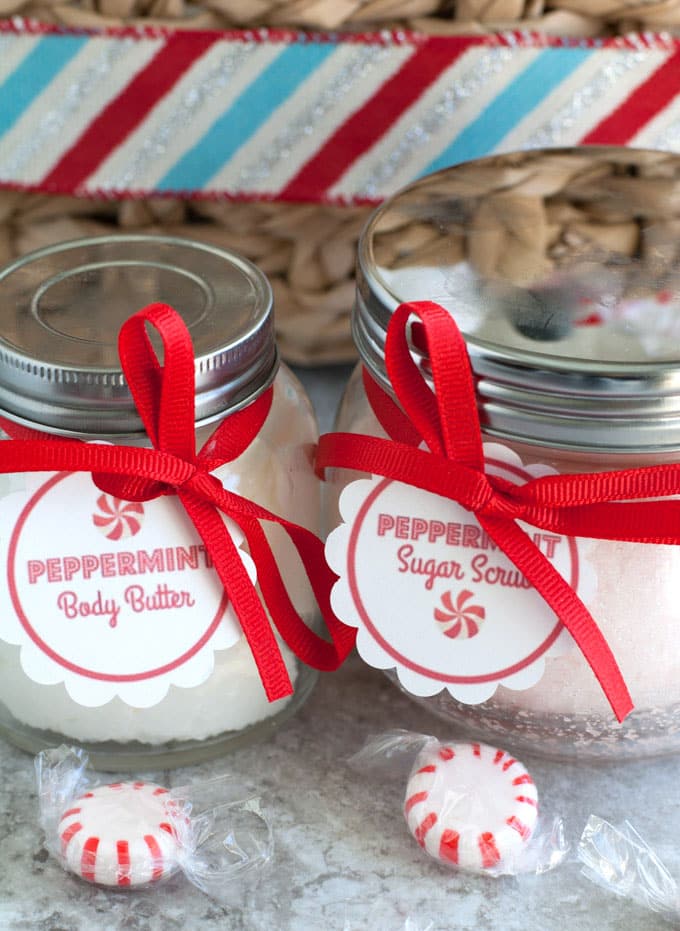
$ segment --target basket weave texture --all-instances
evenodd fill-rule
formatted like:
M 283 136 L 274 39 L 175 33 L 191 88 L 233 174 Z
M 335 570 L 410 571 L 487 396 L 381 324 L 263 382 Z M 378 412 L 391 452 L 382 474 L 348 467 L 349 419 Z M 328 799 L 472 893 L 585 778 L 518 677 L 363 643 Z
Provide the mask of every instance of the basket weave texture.
M 354 294 L 353 274 L 357 239 L 371 208 L 317 205 L 187 202 L 170 199 L 116 202 L 0 191 L 0 264 L 38 247 L 72 238 L 123 231 L 162 233 L 204 240 L 239 252 L 255 262 L 271 279 L 275 294 L 278 335 L 283 356 L 292 362 L 305 365 L 350 361 L 355 355 L 349 332 L 349 316 Z M 72 27 L 98 27 L 135 24 L 210 29 L 263 27 L 369 31 L 383 28 L 406 27 L 431 34 L 476 34 L 520 28 L 552 35 L 587 37 L 648 30 L 680 31 L 680 0 L 624 0 L 431 0 L 206 0 L 199 6 L 176 0 L 86 0 L 76 3 L 40 0 L 0 0 L 0 19 L 18 15 Z
M 308 205 L 187 202 L 167 199 L 115 202 L 0 191 L 0 266 L 18 256 L 50 244 L 81 237 L 121 232 L 152 233 L 191 238 L 234 250 L 252 260 L 270 279 L 274 292 L 277 332 L 282 355 L 290 362 L 306 365 L 351 361 L 355 356 L 349 331 L 349 315 L 354 297 L 353 277 L 357 239 L 370 210 L 365 208 L 345 208 Z
M 471 33 L 475 34 L 519 28 L 555 35 L 577 36 L 618 35 L 628 32 L 680 28 L 680 0 L 206 0 L 198 5 L 176 0 L 85 0 L 69 3 L 58 0 L 0 0 L 0 17 L 19 15 L 71 26 L 100 26 L 139 22 L 181 26 L 185 28 L 245 28 L 264 26 L 330 30 L 362 30 L 398 26 L 442 34 Z

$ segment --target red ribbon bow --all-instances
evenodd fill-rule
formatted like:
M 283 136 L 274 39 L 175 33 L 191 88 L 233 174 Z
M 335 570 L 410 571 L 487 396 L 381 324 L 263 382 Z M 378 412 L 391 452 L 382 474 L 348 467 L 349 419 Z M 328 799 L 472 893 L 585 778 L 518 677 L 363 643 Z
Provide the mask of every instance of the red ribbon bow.
M 356 633 L 337 619 L 330 608 L 330 590 L 336 578 L 324 561 L 322 542 L 309 531 L 224 488 L 211 472 L 243 453 L 263 426 L 273 401 L 271 388 L 249 405 L 224 419 L 197 455 L 195 451 L 194 356 L 190 335 L 180 315 L 165 304 L 152 304 L 125 321 L 119 336 L 119 355 L 127 383 L 153 448 L 92 444 L 59 439 L 3 421 L 3 427 L 15 438 L 0 445 L 0 473 L 32 471 L 89 471 L 99 489 L 125 500 L 140 501 L 176 494 L 203 541 L 232 604 L 251 649 L 269 701 L 290 695 L 294 690 L 265 609 L 219 512 L 228 515 L 242 529 L 258 571 L 258 581 L 264 602 L 283 640 L 303 663 L 326 672 L 338 668 L 352 648 Z M 333 642 L 326 641 L 311 631 L 295 610 L 260 522 L 272 522 L 282 527 L 298 551 Z M 148 322 L 161 334 L 164 350 L 164 366 L 160 365 L 145 329 Z
M 665 544 L 680 544 L 680 501 L 640 500 L 680 495 L 680 464 L 587 474 L 550 475 L 519 485 L 486 473 L 472 371 L 463 338 L 450 314 L 432 302 L 413 302 L 396 308 L 388 328 L 385 355 L 388 376 L 402 409 L 364 372 L 364 382 L 372 408 L 391 440 L 345 433 L 327 434 L 320 438 L 317 466 L 354 469 L 387 477 L 454 500 L 473 513 L 482 527 L 535 588 L 571 634 L 597 678 L 618 720 L 622 721 L 634 706 L 610 647 L 587 608 L 517 521 L 561 534 L 623 541 Z M 420 319 L 436 391 L 431 391 L 410 352 L 406 326 L 412 314 Z M 430 452 L 417 448 L 424 439 Z

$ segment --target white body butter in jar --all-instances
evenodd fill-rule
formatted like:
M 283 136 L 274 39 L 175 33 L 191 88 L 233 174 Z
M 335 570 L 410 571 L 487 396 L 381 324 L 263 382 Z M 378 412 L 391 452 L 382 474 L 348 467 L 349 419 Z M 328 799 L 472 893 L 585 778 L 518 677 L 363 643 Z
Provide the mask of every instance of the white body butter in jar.
M 268 732 L 298 708 L 310 693 L 317 673 L 301 665 L 283 642 L 279 645 L 296 693 L 269 704 L 248 644 L 236 622 L 227 623 L 224 592 L 199 537 L 174 496 L 135 506 L 100 493 L 87 473 L 64 473 L 65 479 L 30 472 L 0 476 L 0 509 L 5 540 L 3 573 L 11 580 L 3 594 L 0 621 L 0 734 L 30 752 L 65 740 L 84 745 L 101 768 L 178 765 L 213 757 L 227 748 Z M 265 277 L 246 260 L 217 248 L 183 240 L 142 235 L 73 241 L 28 255 L 0 272 L 0 410 L 9 434 L 26 427 L 62 439 L 140 446 L 150 445 L 120 370 L 116 341 L 122 322 L 149 302 L 166 302 L 180 313 L 192 338 L 196 362 L 196 449 L 200 449 L 224 417 L 247 406 L 273 386 L 273 402 L 260 431 L 240 456 L 217 471 L 226 488 L 316 533 L 320 490 L 311 464 L 317 430 L 312 408 L 296 378 L 278 359 L 274 339 L 271 290 Z M 281 572 L 301 616 L 313 624 L 317 610 L 297 556 L 284 532 L 267 531 Z M 17 630 L 16 615 L 21 617 L 22 636 L 7 635 L 10 618 Z M 54 662 L 45 672 L 46 652 Z M 59 628 L 59 643 L 49 638 Z
M 589 473 L 679 462 L 680 454 L 680 286 L 675 236 L 680 175 L 680 159 L 666 153 L 589 148 L 511 154 L 463 164 L 416 182 L 379 208 L 368 223 L 359 245 L 357 298 L 353 318 L 354 338 L 362 360 L 346 391 L 336 430 L 386 437 L 366 397 L 360 367 L 394 399 L 385 364 L 385 338 L 392 312 L 404 301 L 435 301 L 451 313 L 465 338 L 473 370 L 487 465 L 511 482 L 549 473 Z M 546 755 L 600 758 L 653 755 L 680 751 L 680 546 L 539 535 L 539 546 L 574 587 L 605 636 L 631 693 L 635 710 L 619 725 L 590 667 L 567 634 L 533 641 L 525 656 L 504 651 L 511 660 L 487 670 L 477 647 L 486 636 L 493 652 L 493 637 L 522 637 L 536 612 L 549 610 L 533 590 L 530 597 L 512 564 L 475 525 L 474 514 L 447 511 L 448 503 L 429 503 L 358 483 L 358 473 L 331 470 L 329 529 L 345 524 L 346 537 L 338 536 L 332 568 L 349 578 L 340 617 L 359 626 L 359 651 L 432 711 L 492 742 Z M 381 581 L 383 591 L 397 590 L 404 624 L 370 614 L 370 572 L 362 594 L 361 533 L 375 510 L 373 562 L 392 574 Z M 429 364 L 416 339 L 411 354 L 429 380 Z M 341 518 L 336 507 L 339 493 L 355 482 Z M 422 574 L 407 591 L 409 572 Z M 506 670 L 493 685 L 494 668 Z

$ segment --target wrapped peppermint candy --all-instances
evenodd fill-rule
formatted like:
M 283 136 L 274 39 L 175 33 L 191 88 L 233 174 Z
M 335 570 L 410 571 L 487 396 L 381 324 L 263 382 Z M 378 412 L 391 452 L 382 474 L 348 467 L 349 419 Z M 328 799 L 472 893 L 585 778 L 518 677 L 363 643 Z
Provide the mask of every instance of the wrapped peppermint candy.
M 273 848 L 272 827 L 261 808 L 260 799 L 226 776 L 172 789 L 141 780 L 102 784 L 95 781 L 87 771 L 88 756 L 80 750 L 64 746 L 42 752 L 35 758 L 41 825 L 45 833 L 47 848 L 66 870 L 96 885 L 125 889 L 150 887 L 182 871 L 188 880 L 214 899 L 225 900 L 233 893 L 234 884 L 255 881 L 271 859 Z
M 539 793 L 527 768 L 507 751 L 476 742 L 442 742 L 433 737 L 404 731 L 393 731 L 369 739 L 361 751 L 351 758 L 350 765 L 362 772 L 381 775 L 383 784 L 389 787 L 391 778 L 402 783 L 408 771 L 402 808 L 409 832 L 425 852 L 444 865 L 475 873 L 494 875 L 540 874 L 556 867 L 566 858 L 567 850 L 562 819 L 548 816 L 539 807 Z

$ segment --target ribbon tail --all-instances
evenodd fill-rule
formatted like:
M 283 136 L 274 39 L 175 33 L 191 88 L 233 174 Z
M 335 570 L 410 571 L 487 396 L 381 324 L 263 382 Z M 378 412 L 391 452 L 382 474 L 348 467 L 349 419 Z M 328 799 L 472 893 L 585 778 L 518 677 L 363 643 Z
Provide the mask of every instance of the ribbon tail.
M 272 702 L 293 694 L 293 687 L 268 617 L 253 584 L 248 576 L 238 551 L 220 515 L 210 503 L 189 492 L 180 491 L 179 496 L 213 560 L 215 568 L 232 604 L 250 648 L 261 678 L 268 700 Z
M 618 721 L 622 722 L 633 709 L 633 703 L 619 667 L 607 642 L 589 611 L 573 590 L 536 546 L 525 531 L 512 521 L 479 514 L 477 519 L 486 531 L 533 586 L 560 619 L 573 638 L 596 677 Z
M 265 533 L 258 521 L 244 521 L 239 524 L 244 531 L 253 557 L 260 571 L 259 583 L 266 603 L 281 637 L 300 660 L 310 667 L 323 671 L 333 671 L 339 668 L 353 648 L 356 637 L 356 630 L 344 624 L 335 616 L 330 604 L 330 592 L 337 578 L 325 561 L 323 543 L 310 532 L 295 524 L 289 524 L 279 518 L 275 522 L 285 530 L 301 559 L 331 639 L 327 641 L 310 629 L 294 607 L 278 568 L 277 562 Z
M 356 630 L 338 619 L 332 609 L 330 601 L 331 590 L 337 579 L 325 560 L 323 543 L 315 534 L 303 527 L 279 516 L 252 501 L 242 498 L 227 490 L 213 478 L 201 473 L 194 478 L 194 491 L 236 521 L 243 531 L 258 569 L 258 582 L 265 602 L 278 632 L 297 657 L 306 664 L 321 671 L 333 671 L 339 667 L 351 651 L 356 640 Z M 261 525 L 263 521 L 279 526 L 287 535 L 301 561 L 332 642 L 322 638 L 311 629 L 300 616 L 292 602 L 269 542 Z

